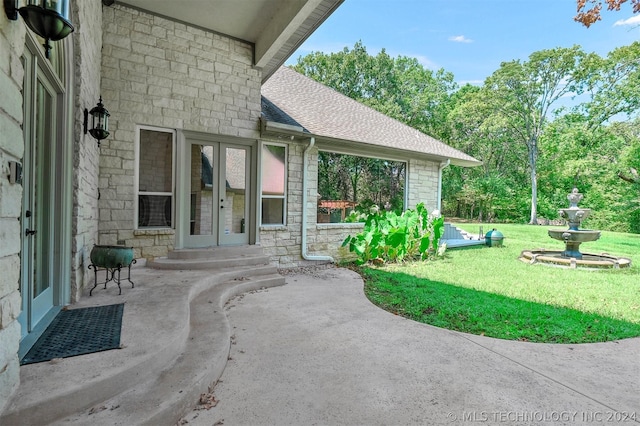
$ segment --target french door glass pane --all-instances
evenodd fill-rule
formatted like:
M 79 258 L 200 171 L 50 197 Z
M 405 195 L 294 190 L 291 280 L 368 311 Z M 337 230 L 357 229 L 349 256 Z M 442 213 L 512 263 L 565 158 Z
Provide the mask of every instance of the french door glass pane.
M 190 235 L 213 235 L 213 193 L 214 171 L 213 166 L 215 163 L 213 146 L 192 144 L 191 147 L 191 158 L 190 162 L 191 166 L 190 189 Z
M 51 286 L 52 272 L 50 257 L 52 250 L 52 233 L 51 214 L 48 214 L 48 210 L 51 205 L 51 200 L 54 182 L 50 178 L 52 171 L 52 162 L 53 155 L 50 142 L 54 139 L 51 115 L 53 104 L 53 99 L 42 83 L 38 82 L 37 86 L 35 115 L 36 130 L 35 134 L 34 153 L 35 163 L 33 169 L 35 175 L 33 181 L 33 204 L 31 221 L 36 232 L 33 236 L 35 247 L 33 254 L 33 266 L 32 297 L 35 298 Z
M 247 151 L 244 149 L 232 148 L 227 147 L 225 160 L 225 195 L 221 212 L 224 216 L 224 234 L 240 234 L 245 233 L 245 216 L 247 179 L 246 166 L 246 161 Z

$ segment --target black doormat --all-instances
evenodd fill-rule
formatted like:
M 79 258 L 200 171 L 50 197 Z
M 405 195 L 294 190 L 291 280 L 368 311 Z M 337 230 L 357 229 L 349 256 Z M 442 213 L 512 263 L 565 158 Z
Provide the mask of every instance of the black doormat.
M 124 303 L 104 306 L 67 310 L 60 311 L 34 345 L 21 360 L 21 365 L 42 362 L 57 358 L 64 358 L 96 352 L 119 348 L 120 344 L 121 326 Z

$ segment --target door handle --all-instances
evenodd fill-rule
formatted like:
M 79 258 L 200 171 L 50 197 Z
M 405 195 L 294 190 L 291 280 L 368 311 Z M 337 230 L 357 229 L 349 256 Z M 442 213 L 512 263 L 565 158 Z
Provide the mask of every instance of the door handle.
M 37 231 L 38 230 L 31 230 L 27 228 L 25 231 L 25 235 L 28 236 L 35 235 Z

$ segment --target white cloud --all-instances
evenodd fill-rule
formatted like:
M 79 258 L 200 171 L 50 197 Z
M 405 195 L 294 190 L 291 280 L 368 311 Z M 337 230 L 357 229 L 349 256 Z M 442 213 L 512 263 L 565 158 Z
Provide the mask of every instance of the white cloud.
M 614 23 L 613 26 L 617 26 L 636 25 L 640 25 L 640 15 L 637 15 L 632 17 L 625 20 L 619 20 Z
M 403 55 L 405 56 L 412 57 L 418 60 L 418 62 L 426 68 L 429 69 L 434 70 L 438 68 L 437 64 L 435 63 L 427 57 L 423 55 Z
M 469 84 L 473 86 L 481 86 L 485 83 L 484 82 L 483 80 L 461 80 L 457 82 L 460 86 L 465 86 L 463 85 Z
M 464 35 L 460 35 L 456 36 L 453 36 L 449 37 L 449 41 L 464 43 L 469 43 L 473 42 L 473 40 L 465 37 Z

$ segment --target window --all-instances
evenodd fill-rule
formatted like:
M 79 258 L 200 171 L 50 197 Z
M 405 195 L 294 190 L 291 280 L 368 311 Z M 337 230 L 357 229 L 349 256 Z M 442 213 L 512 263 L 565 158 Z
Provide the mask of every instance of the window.
M 287 164 L 286 158 L 287 150 L 286 145 L 266 144 L 262 144 L 262 183 L 261 202 L 262 210 L 261 223 L 264 225 L 285 225 Z
M 173 216 L 174 208 L 174 196 L 173 192 L 174 184 L 174 151 L 175 141 L 174 132 L 159 129 L 145 128 L 140 128 L 138 133 L 137 146 L 137 195 L 136 199 L 137 205 L 137 228 L 172 228 L 174 224 Z

